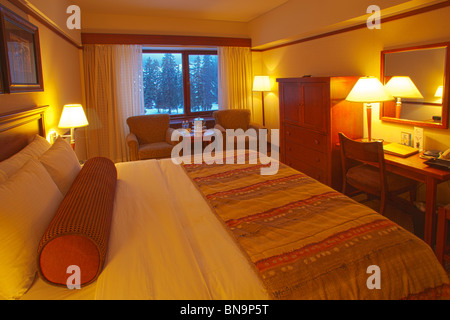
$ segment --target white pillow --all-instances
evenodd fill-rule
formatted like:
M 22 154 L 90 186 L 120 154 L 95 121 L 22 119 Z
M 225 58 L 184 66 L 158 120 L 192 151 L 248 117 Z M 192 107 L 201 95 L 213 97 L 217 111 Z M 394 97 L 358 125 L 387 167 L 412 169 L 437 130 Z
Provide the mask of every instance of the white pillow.
M 0 296 L 6 299 L 13 299 L 20 298 L 29 288 L 32 284 L 37 270 L 37 251 L 40 240 L 54 216 L 63 198 L 61 193 L 46 170 L 38 160 L 31 159 L 4 183 L 0 184 L 0 255 L 1 259 L 0 268 Z
M 66 195 L 73 182 L 81 170 L 81 166 L 75 153 L 70 145 L 60 136 L 55 142 L 39 159 L 46 169 L 60 190 L 63 195 Z
M 51 147 L 51 144 L 44 138 L 38 135 L 35 135 L 27 146 L 20 151 L 4 161 L 0 162 L 0 182 L 4 182 L 12 175 L 22 167 L 26 162 L 32 158 L 37 159 L 46 151 Z

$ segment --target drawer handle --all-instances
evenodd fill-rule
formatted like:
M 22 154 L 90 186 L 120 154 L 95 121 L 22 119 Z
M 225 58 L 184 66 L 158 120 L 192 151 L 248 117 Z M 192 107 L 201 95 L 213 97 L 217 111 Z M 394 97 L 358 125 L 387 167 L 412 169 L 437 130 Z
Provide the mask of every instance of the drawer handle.
M 290 131 L 287 131 L 286 133 L 289 137 L 291 135 Z
M 319 144 L 319 140 L 315 139 L 314 138 L 314 142 L 317 146 Z

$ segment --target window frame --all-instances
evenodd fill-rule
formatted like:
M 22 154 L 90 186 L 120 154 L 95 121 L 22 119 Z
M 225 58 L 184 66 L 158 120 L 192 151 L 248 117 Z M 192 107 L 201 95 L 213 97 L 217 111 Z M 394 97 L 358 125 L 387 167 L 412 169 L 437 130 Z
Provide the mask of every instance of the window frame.
M 144 48 L 142 51 L 142 54 L 166 54 L 164 53 L 181 54 L 182 56 L 182 63 L 183 85 L 184 113 L 182 114 L 170 114 L 171 120 L 193 119 L 198 117 L 203 118 L 212 118 L 212 114 L 214 110 L 209 111 L 191 112 L 190 86 L 190 82 L 189 55 L 218 55 L 217 49 L 211 50 L 201 49 L 193 50 L 173 49 L 175 50 L 167 49 L 163 50 L 159 49 Z

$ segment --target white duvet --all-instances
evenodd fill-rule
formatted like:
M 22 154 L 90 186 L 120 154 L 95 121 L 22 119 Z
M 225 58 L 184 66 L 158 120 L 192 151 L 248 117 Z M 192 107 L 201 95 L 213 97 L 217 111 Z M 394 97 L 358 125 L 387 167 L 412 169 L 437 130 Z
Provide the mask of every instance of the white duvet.
M 236 244 L 181 167 L 172 163 L 170 159 L 122 163 L 116 164 L 118 176 L 115 205 L 107 258 L 104 269 L 95 283 L 80 290 L 71 290 L 51 286 L 38 279 L 23 299 L 173 299 L 181 300 L 216 299 L 267 299 L 268 296 L 258 276 Z

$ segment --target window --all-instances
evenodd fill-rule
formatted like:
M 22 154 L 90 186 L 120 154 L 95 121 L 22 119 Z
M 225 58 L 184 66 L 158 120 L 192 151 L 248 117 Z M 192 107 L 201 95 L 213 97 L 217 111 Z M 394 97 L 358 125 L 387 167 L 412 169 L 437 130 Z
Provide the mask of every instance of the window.
M 144 108 L 146 114 L 151 114 L 168 113 L 174 117 L 195 116 L 210 116 L 213 110 L 218 110 L 218 84 L 217 53 L 214 51 L 169 51 L 161 52 L 144 50 L 143 55 Z

